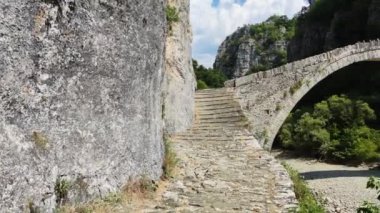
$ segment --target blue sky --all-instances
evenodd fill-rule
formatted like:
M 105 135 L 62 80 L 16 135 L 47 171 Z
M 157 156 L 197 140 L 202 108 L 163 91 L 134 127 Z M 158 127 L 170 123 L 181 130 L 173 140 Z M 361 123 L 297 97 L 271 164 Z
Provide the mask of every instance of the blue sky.
M 258 23 L 263 21 L 273 14 L 284 15 L 291 17 L 307 4 L 304 0 L 190 0 L 191 8 L 191 20 L 193 28 L 193 56 L 199 63 L 204 65 L 207 67 L 212 67 L 218 48 L 222 41 L 229 35 L 234 32 L 237 28 L 246 24 Z

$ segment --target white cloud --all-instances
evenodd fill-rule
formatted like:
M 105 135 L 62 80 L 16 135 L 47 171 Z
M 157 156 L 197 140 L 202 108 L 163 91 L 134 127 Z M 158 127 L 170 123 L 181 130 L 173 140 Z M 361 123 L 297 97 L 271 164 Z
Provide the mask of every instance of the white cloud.
M 193 57 L 200 62 L 199 63 L 211 68 L 214 61 L 217 49 L 221 42 L 229 35 L 234 32 L 237 28 L 246 24 L 262 22 L 273 14 L 284 15 L 291 17 L 296 13 L 301 10 L 302 6 L 306 5 L 305 0 L 247 0 L 240 5 L 237 0 L 220 0 L 218 5 L 215 7 L 212 6 L 212 0 L 191 0 L 191 20 L 193 28 L 194 37 L 193 44 Z

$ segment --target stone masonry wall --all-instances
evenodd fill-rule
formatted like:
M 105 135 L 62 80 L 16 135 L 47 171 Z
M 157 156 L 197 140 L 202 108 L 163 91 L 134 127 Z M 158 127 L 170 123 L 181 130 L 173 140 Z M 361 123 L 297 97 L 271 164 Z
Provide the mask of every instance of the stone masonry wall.
M 326 53 L 308 58 L 281 66 L 277 68 L 225 82 L 226 87 L 234 87 L 235 95 L 239 101 L 244 112 L 248 118 L 252 126 L 252 130 L 258 140 L 263 147 L 270 150 L 272 146 L 274 138 L 287 117 L 300 99 L 314 86 L 331 74 L 340 69 L 356 62 L 378 60 L 380 60 L 380 40 L 359 43 L 330 51 Z
M 163 61 L 165 38 L 165 0 L 27 0 L 0 0 L 0 180 L 0 209 L 12 212 L 22 212 L 31 201 L 45 212 L 51 212 L 59 199 L 55 186 L 57 182 L 64 181 L 70 182 L 69 200 L 83 201 L 96 196 L 103 196 L 122 187 L 129 179 L 143 175 L 153 178 L 160 177 L 163 154 L 162 139 L 162 92 Z
M 196 84 L 194 72 L 192 66 L 191 48 L 192 34 L 189 15 L 190 9 L 190 0 L 168 0 L 168 5 L 175 7 L 179 14 L 179 21 L 172 23 L 171 29 L 168 33 L 165 56 L 166 60 L 165 66 L 164 87 L 163 99 L 164 97 L 163 109 L 165 125 L 165 132 L 170 134 L 172 133 L 184 131 L 192 125 L 194 112 L 194 96 Z

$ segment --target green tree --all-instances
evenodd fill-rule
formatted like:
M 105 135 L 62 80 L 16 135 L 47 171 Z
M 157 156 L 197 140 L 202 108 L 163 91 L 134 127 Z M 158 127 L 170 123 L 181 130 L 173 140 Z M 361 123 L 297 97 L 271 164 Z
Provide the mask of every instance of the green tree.
M 219 70 L 205 68 L 203 65 L 199 65 L 199 63 L 195 60 L 193 60 L 193 67 L 197 80 L 198 89 L 213 88 L 217 88 L 224 87 L 224 83 L 227 79 L 227 78 L 222 72 L 218 71 Z
M 207 89 L 208 88 L 207 84 L 203 81 L 201 80 L 197 80 L 197 88 L 198 90 Z
M 291 114 L 284 124 L 279 133 L 278 139 L 282 142 L 283 147 L 293 149 L 300 153 L 318 157 L 328 160 L 337 161 L 352 161 L 361 162 L 379 159 L 380 155 L 380 135 L 379 131 L 369 128 L 365 122 L 376 118 L 374 110 L 370 108 L 368 104 L 359 100 L 352 100 L 343 95 L 339 96 L 335 95 L 322 102 L 315 104 L 314 108 L 311 113 L 303 111 L 296 111 L 296 115 Z

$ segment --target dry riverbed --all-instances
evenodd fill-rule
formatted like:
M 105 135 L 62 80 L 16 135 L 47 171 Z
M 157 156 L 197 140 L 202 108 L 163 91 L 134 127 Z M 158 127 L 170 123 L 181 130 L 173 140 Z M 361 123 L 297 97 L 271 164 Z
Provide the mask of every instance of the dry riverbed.
M 316 161 L 317 160 L 290 157 L 280 153 L 279 151 L 273 151 L 272 154 L 275 155 L 278 160 L 284 161 L 290 165 L 295 169 L 299 171 L 300 175 L 304 177 L 310 188 L 319 196 L 321 196 L 326 208 L 330 212 L 338 212 L 345 213 L 356 212 L 356 208 L 361 205 L 364 200 L 367 200 L 380 205 L 380 202 L 376 198 L 376 191 L 372 190 L 366 189 L 366 184 L 370 176 L 375 176 L 380 177 L 380 169 L 371 169 L 367 166 L 354 167 L 342 165 L 334 165 Z

